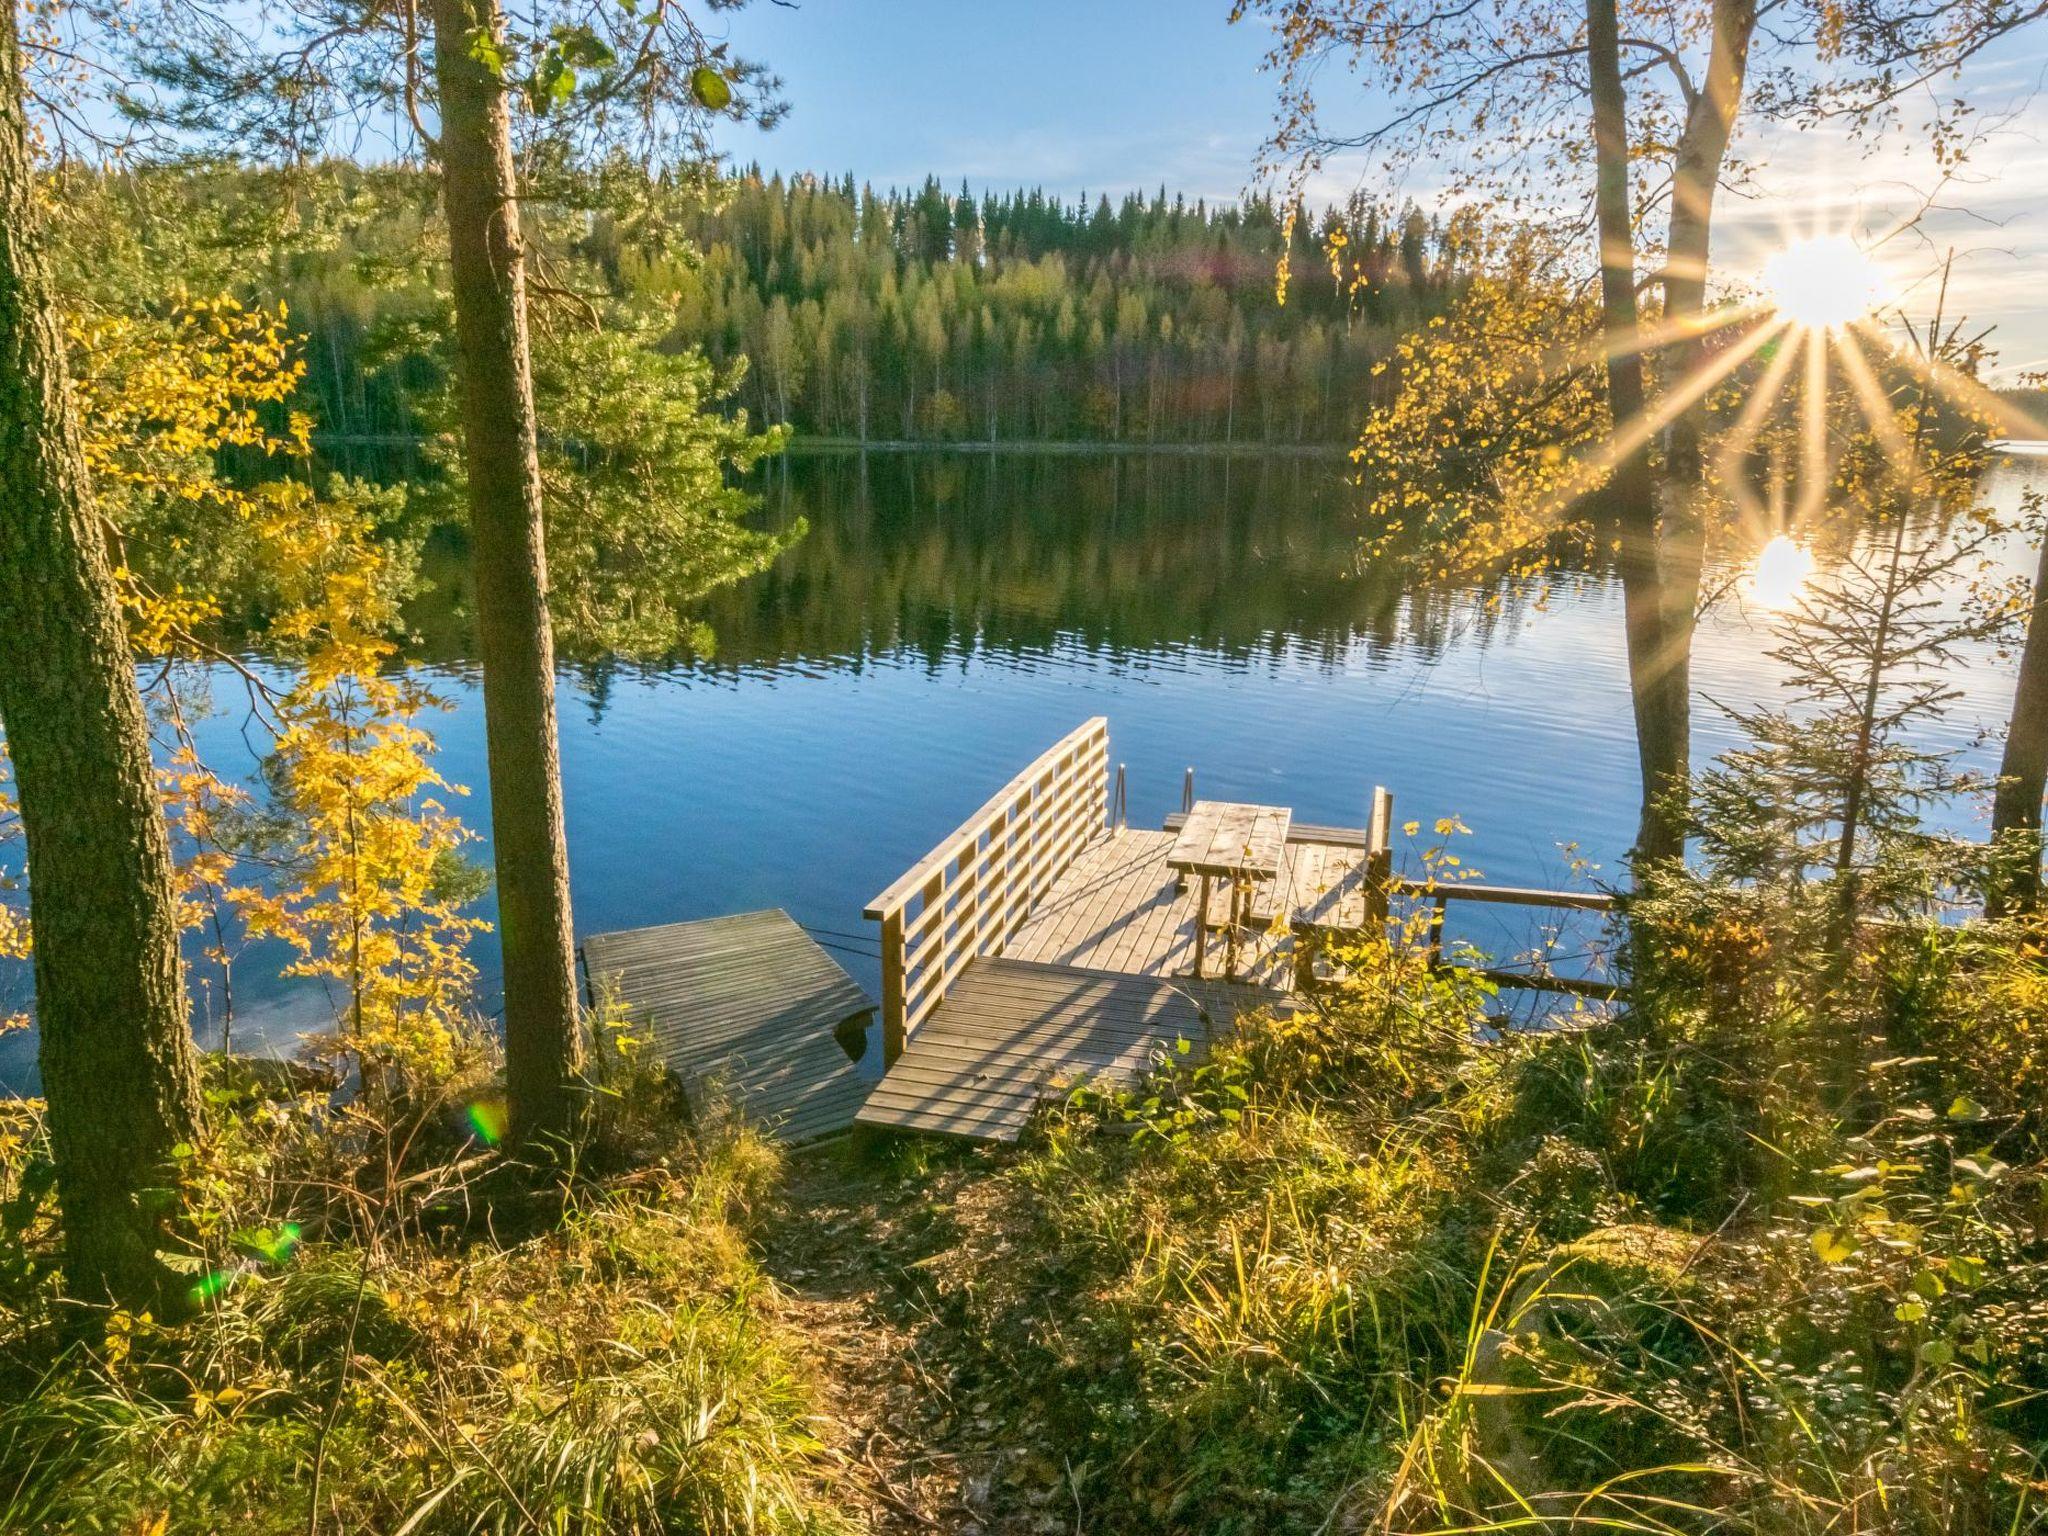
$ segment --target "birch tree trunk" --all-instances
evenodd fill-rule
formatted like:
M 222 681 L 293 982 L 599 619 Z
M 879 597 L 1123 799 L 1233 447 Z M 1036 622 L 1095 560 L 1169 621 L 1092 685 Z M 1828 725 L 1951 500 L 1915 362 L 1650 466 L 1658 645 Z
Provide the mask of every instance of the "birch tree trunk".
M 574 1119 L 574 1079 L 580 1063 L 571 912 L 554 689 L 554 670 L 527 319 L 523 244 L 505 82 L 477 56 L 480 37 L 501 43 L 505 18 L 496 0 L 434 0 L 436 70 L 440 94 L 440 146 L 449 232 L 477 603 L 503 972 L 507 1086 L 514 1136 L 523 1142 L 566 1133 Z
M 156 1257 L 159 1230 L 171 1210 L 173 1149 L 199 1135 L 200 1104 L 181 976 L 172 861 L 129 646 L 100 524 L 92 506 L 35 203 L 15 6 L 0 17 L 0 711 L 13 761 L 26 843 L 40 1063 L 62 1220 L 66 1285 L 76 1298 L 140 1304 L 155 1300 L 169 1278 Z
M 1694 95 L 1675 151 L 1664 279 L 1665 324 L 1673 337 L 1666 349 L 1665 391 L 1677 390 L 1707 364 L 1703 327 L 1715 197 L 1740 107 L 1758 14 L 1757 0 L 1714 0 L 1706 77 Z M 1656 776 L 1680 790 L 1690 782 L 1690 651 L 1701 591 L 1704 561 L 1702 405 L 1696 402 L 1673 417 L 1666 438 L 1659 567 L 1663 603 L 1660 663 L 1653 678 Z M 1662 851 L 1674 856 L 1683 852 L 1682 837 Z

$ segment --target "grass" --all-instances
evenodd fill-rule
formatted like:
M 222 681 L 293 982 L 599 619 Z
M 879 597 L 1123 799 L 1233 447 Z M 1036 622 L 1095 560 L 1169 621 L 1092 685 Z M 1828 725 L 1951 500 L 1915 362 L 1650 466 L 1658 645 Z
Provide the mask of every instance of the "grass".
M 776 1321 L 748 1236 L 749 1222 L 781 1174 L 779 1150 L 736 1123 L 715 1121 L 662 1147 L 639 1146 L 632 1164 L 573 1183 L 538 1211 L 512 1182 L 471 1181 L 465 1218 L 306 1242 L 276 1263 L 251 1263 L 192 1316 L 175 1322 L 118 1313 L 83 1331 L 29 1302 L 13 1311 L 0 1362 L 8 1377 L 0 1410 L 0 1529 L 57 1533 L 372 1532 L 820 1532 L 842 1528 L 821 1494 L 810 1385 L 797 1342 Z
M 23 1111 L 0 1137 L 0 1529 L 158 1536 L 187 1532 L 807 1532 L 839 1529 L 1248 1533 L 1553 1531 L 2015 1533 L 2048 1529 L 2048 932 L 2017 926 L 1871 928 L 1846 956 L 1814 949 L 1829 925 L 1771 895 L 1695 885 L 1640 907 L 1633 1008 L 1499 1035 L 1486 986 L 1369 949 L 1318 1008 L 1254 1022 L 1206 1061 L 1177 1057 L 1129 1092 L 1077 1093 L 1014 1152 L 900 1140 L 817 1155 L 803 1166 L 716 1114 L 686 1133 L 644 1084 L 622 1090 L 572 1177 L 538 1184 L 481 1156 L 447 1108 L 408 1104 L 409 1141 L 394 1155 L 389 1125 L 305 1106 L 244 1103 L 186 1177 L 200 1198 L 194 1275 L 209 1297 L 189 1318 L 71 1317 L 51 1299 L 49 1216 Z M 833 1330 L 827 1345 L 793 1332 L 794 1316 Z
M 1016 1441 L 1037 1447 L 1075 1526 L 1115 1531 L 2023 1531 L 2048 1527 L 2048 1204 L 2043 1201 L 2042 970 L 2032 934 L 1890 930 L 1871 939 L 1845 971 L 1801 963 L 1797 923 L 1759 927 L 1721 891 L 1693 890 L 1640 917 L 1674 961 L 1639 974 L 1634 1012 L 1499 1040 L 1471 1027 L 1489 1006 L 1483 987 L 1429 978 L 1382 952 L 1324 1011 L 1255 1027 L 1201 1068 L 1177 1061 L 1136 1093 L 1078 1100 L 1037 1145 L 991 1178 L 989 1217 L 936 1272 L 934 1300 L 983 1381 L 1003 1383 Z

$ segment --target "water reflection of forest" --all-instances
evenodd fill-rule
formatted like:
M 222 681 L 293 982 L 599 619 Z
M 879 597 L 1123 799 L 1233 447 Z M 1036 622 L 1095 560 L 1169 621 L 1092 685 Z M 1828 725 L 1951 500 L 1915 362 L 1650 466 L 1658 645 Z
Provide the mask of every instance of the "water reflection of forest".
M 1534 588 L 1506 581 L 1486 590 L 1410 589 L 1400 561 L 1359 559 L 1358 493 L 1337 464 L 1296 459 L 890 455 L 792 455 L 763 470 L 763 520 L 783 527 L 801 516 L 810 530 L 772 569 L 701 605 L 717 639 L 715 654 L 692 664 L 715 672 L 793 666 L 858 668 L 873 659 L 919 657 L 932 668 L 978 653 L 1024 657 L 1060 646 L 1136 656 L 1192 647 L 1231 658 L 1283 653 L 1336 665 L 1363 645 L 1368 655 L 1394 647 L 1432 657 L 1454 640 L 1480 643 L 1520 622 L 1536 599 Z M 414 617 L 428 658 L 455 661 L 467 652 L 465 573 L 459 560 L 433 561 L 434 594 Z

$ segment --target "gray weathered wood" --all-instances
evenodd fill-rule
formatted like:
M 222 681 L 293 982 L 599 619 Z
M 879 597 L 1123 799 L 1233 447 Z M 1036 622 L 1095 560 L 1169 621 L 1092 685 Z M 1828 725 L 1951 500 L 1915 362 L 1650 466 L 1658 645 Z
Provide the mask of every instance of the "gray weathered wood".
M 1288 1007 L 1285 994 L 1269 988 L 1214 980 L 1170 979 L 1011 959 L 985 958 L 970 964 L 856 1116 L 858 1124 L 1005 1142 L 1017 1140 L 1039 1106 L 1081 1080 L 1116 1083 L 1132 1081 L 1186 1038 L 1194 1055 L 1234 1027 L 1239 1014 L 1254 1007 Z
M 1197 801 L 1185 818 L 1166 859 L 1170 867 L 1190 874 L 1270 879 L 1279 873 L 1292 815 L 1288 808 L 1204 800 Z
M 652 1036 L 653 1046 L 695 1097 L 715 1085 L 731 1097 L 744 1115 L 785 1140 L 804 1140 L 850 1127 L 870 1087 L 834 1038 L 839 1025 L 875 1009 L 867 995 L 785 912 L 773 910 L 590 936 L 581 946 L 593 1001 L 609 994 Z

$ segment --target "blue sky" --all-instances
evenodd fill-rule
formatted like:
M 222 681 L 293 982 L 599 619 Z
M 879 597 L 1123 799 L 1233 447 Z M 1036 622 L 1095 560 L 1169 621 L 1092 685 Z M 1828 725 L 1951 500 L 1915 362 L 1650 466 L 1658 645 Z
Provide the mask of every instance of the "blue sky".
M 1271 121 L 1273 79 L 1258 68 L 1270 34 L 1258 20 L 1228 25 L 1228 0 L 953 0 L 799 0 L 791 6 L 756 0 L 745 11 L 713 17 L 740 53 L 760 59 L 784 77 L 792 112 L 773 132 L 734 128 L 723 139 L 735 161 L 786 170 L 848 171 L 879 186 L 915 184 L 935 172 L 951 187 L 1039 185 L 1065 195 L 1143 188 L 1229 199 L 1252 184 L 1259 147 Z M 1891 254 L 1904 282 L 1921 280 L 1951 243 L 1958 248 L 1957 302 L 1983 323 L 1997 322 L 2004 373 L 2048 365 L 2048 181 L 2048 107 L 2030 98 L 2048 69 L 2048 23 L 1972 67 L 1961 88 L 1983 100 L 1989 117 L 2012 114 L 1914 239 L 1896 243 Z M 1767 169 L 1753 198 L 1729 201 L 1716 259 L 1730 277 L 1754 271 L 1788 228 L 1821 219 L 1872 231 L 1920 200 L 1930 180 L 1923 150 L 1908 135 L 1869 158 L 1815 133 L 1749 142 Z M 1357 182 L 1356 170 L 1339 165 L 1319 181 L 1320 190 L 1341 194 Z
M 721 19 L 738 52 L 760 59 L 784 77 L 793 111 L 772 133 L 738 130 L 725 145 L 743 163 L 758 156 L 770 168 L 845 171 L 880 185 L 921 181 L 926 173 L 1006 186 L 1039 183 L 1067 194 L 1166 185 L 1193 195 L 1233 197 L 1249 180 L 1255 153 L 1270 117 L 1272 82 L 1257 71 L 1266 33 L 1258 21 L 1227 25 L 1228 4 L 1193 0 L 1042 0 L 1035 4 L 1011 0 L 803 0 L 789 7 L 757 0 L 744 11 Z

